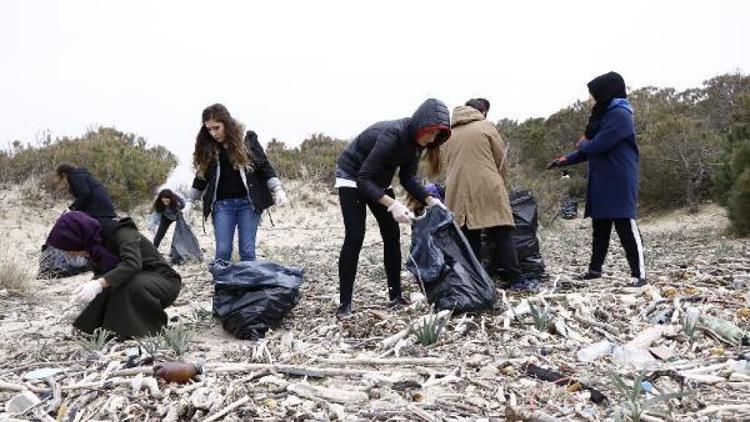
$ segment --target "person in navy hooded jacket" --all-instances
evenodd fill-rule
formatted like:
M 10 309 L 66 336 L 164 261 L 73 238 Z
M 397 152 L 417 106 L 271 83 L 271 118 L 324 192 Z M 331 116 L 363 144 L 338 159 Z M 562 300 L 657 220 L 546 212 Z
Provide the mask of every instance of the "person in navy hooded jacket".
M 589 93 L 595 102 L 583 137 L 579 140 L 575 151 L 551 161 L 546 169 L 576 164 L 584 161 L 588 161 L 588 174 L 585 215 L 592 218 L 593 233 L 592 252 L 589 268 L 582 278 L 586 280 L 600 278 L 609 244 L 611 231 L 613 224 L 626 254 L 632 277 L 636 278 L 635 286 L 646 285 L 643 247 L 641 238 L 636 222 L 639 175 L 639 152 L 634 130 L 633 109 L 627 99 L 623 77 L 613 71 L 593 79 L 588 84 Z

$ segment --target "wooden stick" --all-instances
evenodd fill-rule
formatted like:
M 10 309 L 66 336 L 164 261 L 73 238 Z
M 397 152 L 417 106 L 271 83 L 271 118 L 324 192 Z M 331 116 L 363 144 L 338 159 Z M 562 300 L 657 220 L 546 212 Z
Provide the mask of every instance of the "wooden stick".
M 446 365 L 446 360 L 443 358 L 436 358 L 426 357 L 424 358 L 362 358 L 340 359 L 326 359 L 322 362 L 335 365 L 381 365 L 386 366 L 393 365 L 397 366 L 406 365 L 433 366 L 441 366 Z
M 249 396 L 245 395 L 245 396 L 238 400 L 225 407 L 225 408 L 204 420 L 206 422 L 212 422 L 217 420 L 233 410 L 241 406 L 250 400 Z
M 4 381 L 0 381 L 0 391 L 17 391 L 19 392 L 24 391 L 29 389 L 24 386 L 19 384 L 10 383 Z

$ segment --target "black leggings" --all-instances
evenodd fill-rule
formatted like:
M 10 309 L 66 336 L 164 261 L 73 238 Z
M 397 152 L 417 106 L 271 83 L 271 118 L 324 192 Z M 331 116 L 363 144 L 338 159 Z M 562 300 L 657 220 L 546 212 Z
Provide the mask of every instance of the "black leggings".
M 496 226 L 483 229 L 478 229 L 470 230 L 466 225 L 461 228 L 468 241 L 477 259 L 481 262 L 482 256 L 481 234 L 484 230 L 487 236 L 489 252 L 489 272 L 493 273 L 498 266 L 502 268 L 505 272 L 504 277 L 507 282 L 514 283 L 518 281 L 522 278 L 522 274 L 512 236 L 514 228 L 509 226 Z
M 622 246 L 624 248 L 626 256 L 631 272 L 632 277 L 645 278 L 645 268 L 643 247 L 639 230 L 634 219 L 592 219 L 593 234 L 592 251 L 591 259 L 589 267 L 590 270 L 601 273 L 608 250 L 612 225 L 614 225 Z
M 175 221 L 169 219 L 162 215 L 161 217 L 160 224 L 155 235 L 153 242 L 154 246 L 158 249 L 159 245 L 166 233 L 171 224 Z
M 384 263 L 388 283 L 389 299 L 393 300 L 401 297 L 401 286 L 400 277 L 401 265 L 400 232 L 399 225 L 392 217 L 385 206 L 375 202 L 368 202 L 356 187 L 340 187 L 338 191 L 345 229 L 345 239 L 341 250 L 339 262 L 340 303 L 352 303 L 353 286 L 356 275 L 359 256 L 365 235 L 366 207 L 370 208 L 378 223 L 383 241 Z M 386 194 L 394 199 L 395 195 L 392 189 L 387 189 Z

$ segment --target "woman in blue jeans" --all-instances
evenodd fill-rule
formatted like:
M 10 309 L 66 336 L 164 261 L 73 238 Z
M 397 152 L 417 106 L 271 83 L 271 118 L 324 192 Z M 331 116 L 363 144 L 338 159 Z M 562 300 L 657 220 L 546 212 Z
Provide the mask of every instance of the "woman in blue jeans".
M 204 220 L 211 214 L 214 227 L 216 247 L 216 259 L 231 261 L 235 229 L 239 234 L 239 256 L 242 261 L 256 260 L 255 247 L 257 230 L 263 210 L 273 205 L 282 206 L 288 202 L 280 181 L 253 131 L 245 131 L 243 126 L 231 116 L 228 110 L 222 104 L 214 104 L 203 110 L 201 126 L 197 136 L 193 158 L 193 165 L 196 171 L 190 196 L 191 200 L 202 199 Z

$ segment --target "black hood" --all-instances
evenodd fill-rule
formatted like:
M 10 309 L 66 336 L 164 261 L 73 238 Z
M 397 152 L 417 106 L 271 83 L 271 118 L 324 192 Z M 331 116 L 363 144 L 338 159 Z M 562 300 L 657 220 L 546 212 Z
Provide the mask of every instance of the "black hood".
M 597 104 L 602 104 L 607 105 L 615 98 L 627 98 L 625 83 L 621 75 L 615 72 L 610 72 L 599 76 L 590 81 L 587 85 L 590 93 L 595 100 Z
M 601 118 L 608 109 L 609 105 L 614 98 L 627 98 L 625 83 L 623 77 L 615 72 L 610 72 L 599 76 L 590 81 L 587 85 L 590 93 L 596 102 L 591 112 L 585 131 L 585 135 L 587 139 L 592 139 L 598 131 Z
M 411 129 L 410 137 L 412 142 L 416 142 L 416 137 L 420 130 L 429 127 L 438 127 L 442 129 L 441 133 L 437 135 L 436 140 L 430 145 L 430 149 L 436 147 L 444 143 L 450 136 L 450 114 L 446 105 L 440 100 L 433 98 L 429 98 L 419 106 L 412 116 L 411 121 Z

